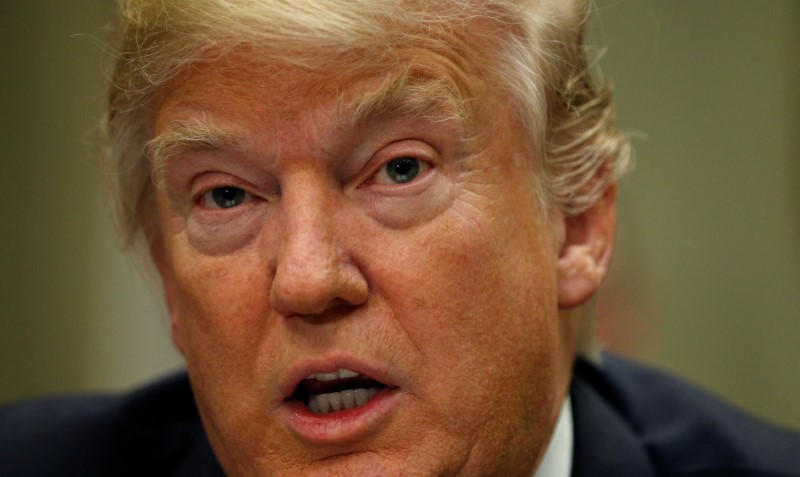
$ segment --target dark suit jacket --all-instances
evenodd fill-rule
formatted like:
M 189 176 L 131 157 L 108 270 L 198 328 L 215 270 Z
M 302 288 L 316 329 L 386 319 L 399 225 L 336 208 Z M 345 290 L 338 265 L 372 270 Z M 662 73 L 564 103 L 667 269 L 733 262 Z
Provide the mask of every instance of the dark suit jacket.
M 800 434 L 772 427 L 745 415 L 706 393 L 671 377 L 611 355 L 605 355 L 601 370 L 580 360 L 576 365 L 571 391 L 573 409 L 575 442 L 572 477 L 783 477 L 800 476 Z
M 575 431 L 573 477 L 800 477 L 800 435 L 759 423 L 700 391 L 672 378 L 607 354 L 601 369 L 580 360 L 576 365 L 571 393 Z M 126 476 L 214 477 L 224 475 L 212 453 L 200 423 L 186 376 L 181 373 L 124 397 L 76 397 L 25 403 L 0 411 L 0 475 L 10 477 L 67 476 L 71 477 Z

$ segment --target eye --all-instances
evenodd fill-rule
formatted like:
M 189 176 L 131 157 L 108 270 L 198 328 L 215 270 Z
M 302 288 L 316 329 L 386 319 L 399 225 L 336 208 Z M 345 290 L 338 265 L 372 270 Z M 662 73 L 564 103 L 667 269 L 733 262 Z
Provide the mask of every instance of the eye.
M 428 170 L 430 166 L 416 158 L 412 157 L 399 157 L 388 161 L 383 168 L 376 176 L 375 180 L 377 183 L 392 184 L 404 184 L 412 181 L 417 178 L 420 174 Z
M 238 206 L 242 204 L 249 199 L 249 194 L 244 190 L 240 188 L 232 186 L 223 186 L 215 188 L 204 194 L 201 199 L 202 205 L 214 209 L 226 209 Z

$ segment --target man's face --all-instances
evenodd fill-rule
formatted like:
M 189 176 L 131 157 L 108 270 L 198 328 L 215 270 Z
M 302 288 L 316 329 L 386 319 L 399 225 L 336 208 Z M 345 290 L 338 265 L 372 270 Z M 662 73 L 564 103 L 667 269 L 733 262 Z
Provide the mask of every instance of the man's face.
M 183 352 L 206 431 L 227 473 L 237 475 L 529 475 L 544 451 L 567 389 L 572 357 L 568 323 L 559 316 L 558 261 L 563 223 L 557 213 L 546 219 L 536 198 L 517 124 L 502 98 L 486 96 L 474 119 L 478 139 L 466 139 L 468 126 L 460 120 L 437 117 L 433 100 L 428 114 L 412 114 L 396 103 L 361 109 L 362 119 L 352 122 L 352 105 L 380 88 L 387 76 L 341 79 L 311 75 L 288 68 L 277 76 L 235 58 L 193 69 L 163 98 L 155 114 L 156 136 L 163 138 L 163 160 L 156 173 L 161 239 L 153 251 L 164 280 L 177 345 Z

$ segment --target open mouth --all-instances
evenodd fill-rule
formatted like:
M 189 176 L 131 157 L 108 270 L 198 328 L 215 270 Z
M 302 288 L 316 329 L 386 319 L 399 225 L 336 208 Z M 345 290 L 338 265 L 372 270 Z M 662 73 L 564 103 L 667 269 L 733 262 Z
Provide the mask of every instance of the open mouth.
M 299 383 L 289 400 L 303 403 L 315 414 L 324 414 L 336 412 L 363 406 L 372 400 L 374 396 L 388 386 L 369 377 L 347 369 L 340 369 L 331 373 L 315 373 L 308 376 Z

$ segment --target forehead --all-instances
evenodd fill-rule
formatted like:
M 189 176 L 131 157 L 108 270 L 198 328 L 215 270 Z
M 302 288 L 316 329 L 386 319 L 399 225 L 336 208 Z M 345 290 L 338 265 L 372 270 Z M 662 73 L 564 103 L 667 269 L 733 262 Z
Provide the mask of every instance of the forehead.
M 210 116 L 217 122 L 226 125 L 257 125 L 261 136 L 278 134 L 283 141 L 292 136 L 316 135 L 324 128 L 356 128 L 374 120 L 397 116 L 413 116 L 435 121 L 459 120 L 463 135 L 473 137 L 475 129 L 476 106 L 485 103 L 473 100 L 485 90 L 485 82 L 460 61 L 427 50 L 409 49 L 404 55 L 382 62 L 352 64 L 340 63 L 330 70 L 311 69 L 253 60 L 252 52 L 232 54 L 218 60 L 193 65 L 162 91 L 154 109 L 155 131 L 157 135 L 169 130 L 173 122 Z M 230 131 L 247 136 L 248 131 Z
M 216 116 L 230 115 L 232 119 L 256 120 L 269 116 L 289 120 L 300 111 L 309 111 L 336 96 L 341 84 L 331 78 L 289 67 L 277 68 L 258 64 L 236 55 L 221 60 L 193 65 L 185 71 L 160 93 L 155 109 L 158 129 L 158 120 L 166 116 L 176 116 L 199 111 Z
M 200 56 L 201 60 L 184 63 L 189 65 L 157 95 L 157 100 L 167 94 L 200 85 L 205 78 L 217 83 L 218 89 L 238 93 L 255 89 L 273 92 L 276 99 L 299 89 L 304 90 L 310 101 L 337 93 L 346 85 L 351 85 L 367 78 L 374 78 L 411 70 L 417 75 L 445 79 L 451 83 L 451 88 L 462 95 L 477 96 L 476 87 L 482 82 L 483 70 L 488 61 L 484 45 L 475 44 L 475 35 L 466 33 L 466 25 L 461 25 L 462 34 L 451 33 L 451 38 L 419 38 L 414 42 L 399 44 L 388 44 L 376 51 L 367 47 L 355 49 L 334 43 L 328 46 L 308 47 L 308 58 L 298 55 L 297 59 L 287 58 L 287 51 L 283 51 L 282 44 L 262 43 L 255 40 L 223 51 L 211 51 Z M 286 104 L 279 99 L 273 106 L 278 108 Z

